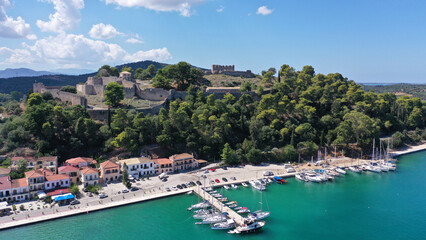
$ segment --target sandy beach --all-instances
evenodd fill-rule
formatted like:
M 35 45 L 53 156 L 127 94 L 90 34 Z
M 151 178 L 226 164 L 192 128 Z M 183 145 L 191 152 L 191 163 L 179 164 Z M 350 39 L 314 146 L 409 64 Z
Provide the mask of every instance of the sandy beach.
M 132 184 L 140 189 L 134 192 L 124 193 L 118 193 L 124 189 L 124 185 L 120 182 L 116 182 L 104 187 L 103 192 L 108 194 L 108 198 L 100 199 L 96 196 L 92 197 L 84 196 L 79 200 L 80 204 L 72 206 L 55 206 L 51 207 L 40 202 L 40 209 L 36 209 L 31 211 L 27 210 L 14 214 L 0 218 L 0 230 L 40 222 L 81 214 L 90 214 L 91 212 L 145 201 L 176 195 L 183 194 L 192 190 L 192 188 L 188 188 L 176 191 L 166 191 L 167 188 L 192 181 L 199 181 L 205 183 L 201 175 L 207 175 L 205 186 L 214 186 L 216 187 L 228 184 L 245 182 L 256 179 L 263 178 L 264 171 L 273 171 L 276 176 L 289 177 L 293 177 L 296 173 L 288 173 L 285 169 L 283 164 L 269 164 L 262 166 L 256 166 L 248 165 L 241 167 L 229 168 L 226 170 L 217 167 L 217 164 L 211 164 L 203 168 L 189 172 L 169 175 L 168 182 L 163 182 L 157 177 L 152 177 L 148 180 L 136 182 Z M 367 160 L 344 158 L 337 158 L 335 159 L 328 159 L 331 165 L 345 167 L 362 164 Z M 423 150 L 426 150 L 426 143 L 414 146 L 400 150 L 391 152 L 392 156 L 398 156 Z M 302 164 L 293 164 L 294 169 L 298 172 L 304 169 L 310 169 L 319 168 L 311 164 L 306 163 Z M 217 168 L 214 172 L 205 173 L 205 169 Z M 227 178 L 229 182 L 224 182 L 221 178 Z M 220 183 L 213 183 L 215 179 L 219 179 Z M 39 202 L 32 201 L 31 203 L 35 205 Z M 237 180 L 230 180 L 233 176 Z M 17 204 L 18 209 L 21 204 Z M 30 203 L 23 203 L 27 205 Z

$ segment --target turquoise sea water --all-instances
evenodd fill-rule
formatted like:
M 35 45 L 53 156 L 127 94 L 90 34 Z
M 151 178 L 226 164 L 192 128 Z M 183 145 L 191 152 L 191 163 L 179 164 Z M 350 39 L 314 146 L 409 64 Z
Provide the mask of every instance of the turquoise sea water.
M 195 225 L 190 212 L 185 209 L 197 200 L 196 196 L 183 195 L 121 207 L 113 209 L 21 227 L 0 232 L 0 239 L 158 239 L 299 239 L 313 239 L 317 240 L 346 239 L 426 239 L 426 151 L 400 157 L 397 171 L 386 173 L 368 173 L 360 174 L 348 173 L 347 176 L 336 179 L 334 183 L 319 184 L 299 182 L 290 178 L 287 185 L 271 184 L 264 193 L 264 209 L 269 209 L 272 213 L 262 232 L 250 235 L 230 235 L 224 231 L 212 230 L 206 225 Z M 224 195 L 251 209 L 259 208 L 260 193 L 253 188 L 241 188 L 237 190 L 224 190 Z

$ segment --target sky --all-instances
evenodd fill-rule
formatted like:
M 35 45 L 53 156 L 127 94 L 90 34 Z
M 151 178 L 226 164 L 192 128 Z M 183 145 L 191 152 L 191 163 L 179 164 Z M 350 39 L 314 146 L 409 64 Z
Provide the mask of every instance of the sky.
M 373 0 L 344 1 L 340 0 L 0 0 L 0 69 L 24 67 L 39 70 L 60 71 L 66 69 L 78 69 L 95 70 L 104 64 L 115 65 L 145 60 L 152 60 L 167 63 L 188 62 L 195 66 L 209 68 L 212 64 L 235 65 L 236 70 L 252 70 L 255 74 L 272 67 L 279 69 L 281 65 L 288 64 L 299 70 L 305 65 L 312 65 L 318 73 L 338 73 L 359 83 L 390 83 L 401 82 L 426 84 L 426 0 Z

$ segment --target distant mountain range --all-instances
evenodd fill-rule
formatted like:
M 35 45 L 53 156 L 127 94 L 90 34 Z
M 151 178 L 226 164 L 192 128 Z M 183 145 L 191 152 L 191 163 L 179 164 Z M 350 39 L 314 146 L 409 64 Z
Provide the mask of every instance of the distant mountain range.
M 19 91 L 23 93 L 27 92 L 31 89 L 34 82 L 41 82 L 48 86 L 60 86 L 69 85 L 74 86 L 79 83 L 83 83 L 87 81 L 87 77 L 94 76 L 98 73 L 94 72 L 78 75 L 69 75 L 44 71 L 35 71 L 30 69 L 24 68 L 19 69 L 7 69 L 0 71 L 0 93 L 9 93 L 12 91 Z M 125 66 L 131 67 L 134 71 L 138 68 L 146 69 L 150 65 L 152 64 L 158 69 L 162 68 L 168 65 L 168 64 L 151 61 L 142 61 L 138 62 L 130 63 L 115 66 L 120 70 Z
M 37 76 L 50 75 L 59 74 L 57 73 L 46 71 L 36 71 L 31 69 L 25 68 L 18 68 L 16 69 L 8 68 L 4 70 L 0 70 L 0 78 L 4 78 L 21 77 L 30 77 Z

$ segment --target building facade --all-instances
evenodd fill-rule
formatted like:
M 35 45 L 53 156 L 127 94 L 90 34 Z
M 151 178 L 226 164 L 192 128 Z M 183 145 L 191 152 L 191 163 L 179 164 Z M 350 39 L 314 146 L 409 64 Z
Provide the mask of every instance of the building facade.
M 70 179 L 72 183 L 76 184 L 80 184 L 80 172 L 79 168 L 72 166 L 62 166 L 58 168 L 58 173 L 61 174 L 67 174 Z
M 112 161 L 108 160 L 109 161 L 102 162 L 100 165 L 101 178 L 104 182 L 117 181 L 120 177 L 120 165 Z
M 184 153 L 180 154 L 175 154 L 168 158 L 172 161 L 173 161 L 173 170 L 174 172 L 178 172 L 190 170 L 198 167 L 198 162 L 196 161 L 195 160 L 192 154 Z
M 79 157 L 75 158 L 69 159 L 65 161 L 65 165 L 72 166 L 79 168 L 90 167 L 90 165 L 98 163 L 97 162 L 97 161 L 91 158 L 85 157 Z
M 126 163 L 127 167 L 128 174 L 133 176 L 137 178 L 144 176 L 153 175 L 155 174 L 154 164 L 154 160 L 150 158 L 146 157 L 141 157 L 137 158 L 133 158 L 122 160 L 119 161 L 121 167 L 121 171 L 124 171 L 124 163 L 125 165 Z
M 172 173 L 173 171 L 173 161 L 167 158 L 160 158 L 158 159 L 154 159 L 155 166 L 154 167 L 156 176 L 157 175 L 158 175 L 165 172 L 166 173 Z
M 99 171 L 96 169 L 88 167 L 85 167 L 80 170 L 81 177 L 81 181 L 84 186 L 85 187 L 87 187 L 89 185 L 98 185 L 99 183 Z

